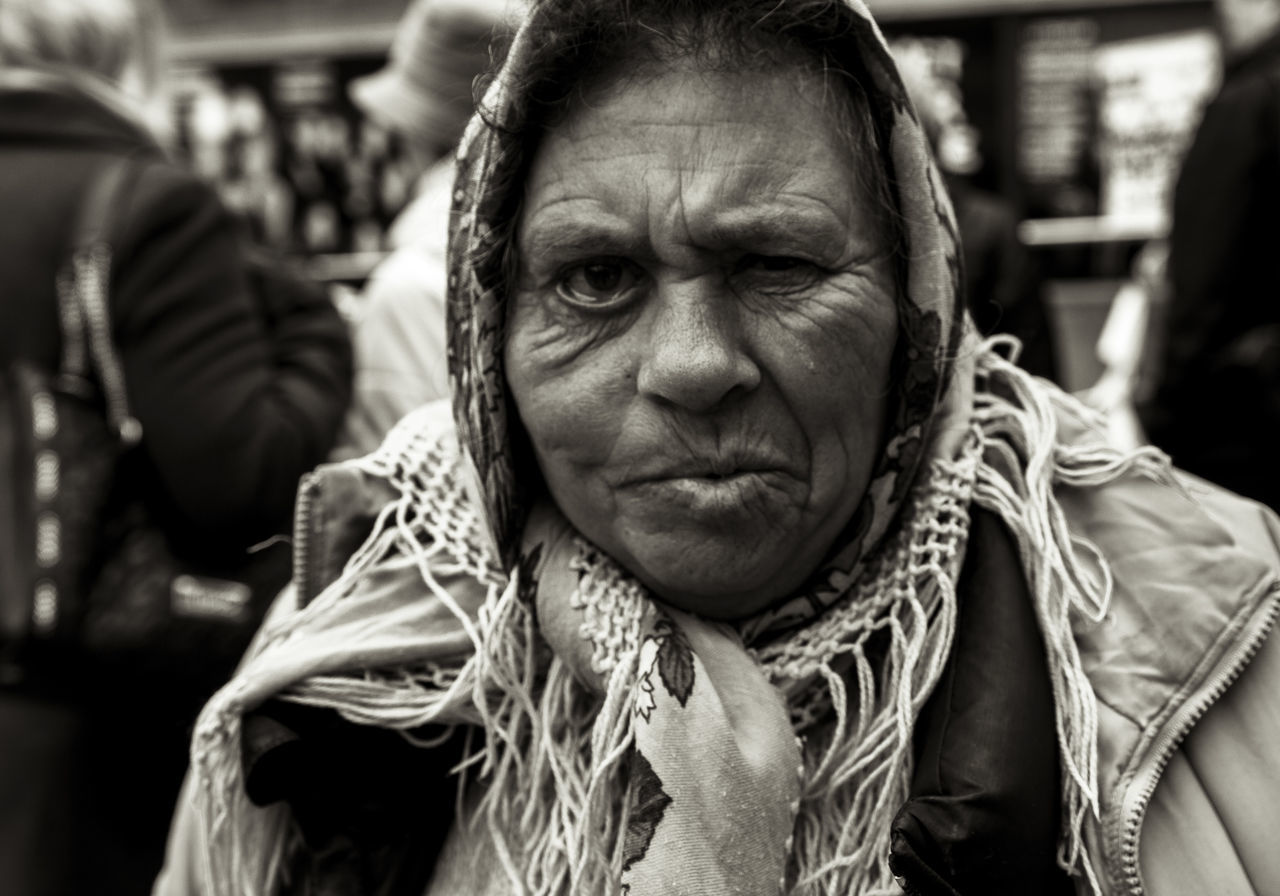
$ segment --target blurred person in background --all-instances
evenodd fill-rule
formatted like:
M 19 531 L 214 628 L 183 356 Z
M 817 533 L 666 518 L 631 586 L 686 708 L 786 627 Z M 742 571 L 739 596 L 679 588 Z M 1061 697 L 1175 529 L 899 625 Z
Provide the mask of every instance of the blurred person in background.
M 1095 345 L 1095 354 L 1101 368 L 1097 381 L 1078 394 L 1083 402 L 1103 414 L 1112 438 L 1116 443 L 1132 448 L 1147 444 L 1148 440 L 1136 408 L 1150 400 L 1155 383 L 1156 365 L 1161 358 L 1165 316 L 1168 299 L 1168 242 L 1164 239 L 1153 239 L 1144 244 L 1133 259 L 1129 274 L 1114 295 Z
M 514 27 L 514 0 L 415 0 L 404 14 L 386 67 L 351 84 L 351 98 L 369 120 L 400 137 L 405 150 L 423 170 L 412 199 L 391 225 L 388 237 L 391 254 L 373 272 L 357 305 L 355 395 L 339 444 L 339 456 L 361 456 L 377 447 L 393 424 L 412 409 L 449 394 L 444 313 L 446 246 L 454 173 L 453 149 L 473 111 L 473 81 L 486 70 Z
M 115 344 L 122 361 L 128 399 L 143 431 L 140 456 L 123 487 L 144 495 L 174 546 L 190 558 L 243 557 L 247 547 L 288 530 L 298 479 L 329 452 L 349 398 L 352 353 L 344 324 L 323 291 L 275 272 L 252 271 L 236 221 L 205 183 L 167 158 L 156 137 L 157 111 L 163 109 L 160 10 L 155 0 L 5 0 L 0 5 L 0 264 L 6 286 L 0 294 L 0 364 L 23 363 L 58 371 L 61 340 L 55 282 L 65 262 L 85 191 L 116 159 L 129 158 L 123 196 L 106 227 L 113 262 L 108 301 Z M 6 666 L 0 690 L 0 889 L 9 896 L 94 892 L 115 894 L 144 893 L 160 862 L 168 817 L 185 765 L 185 743 L 196 704 L 182 705 L 167 681 L 109 682 L 59 668 L 35 672 Z
M 239 87 L 231 92 L 229 104 L 228 166 L 220 173 L 219 193 L 230 208 L 243 216 L 254 239 L 267 246 L 284 247 L 289 245 L 295 201 L 291 185 L 279 172 L 277 167 L 280 151 L 279 135 L 258 92 L 250 87 Z
M 1216 0 L 1225 63 L 1223 84 L 1208 106 L 1186 156 L 1175 188 L 1168 264 L 1170 291 L 1164 349 L 1159 363 L 1154 398 L 1138 407 L 1147 435 L 1182 468 L 1280 509 L 1280 468 L 1274 462 L 1280 447 L 1280 263 L 1276 260 L 1280 239 L 1280 0 Z
M 953 202 L 964 254 L 964 286 L 967 306 L 980 334 L 1009 333 L 1019 338 L 1023 347 L 1017 363 L 1030 372 L 1056 382 L 1058 374 L 1051 327 L 1034 260 L 1017 236 L 1017 211 L 1006 199 L 973 183 L 973 177 L 982 167 L 979 132 L 968 119 L 958 81 L 959 71 L 939 71 L 927 44 L 922 39 L 904 38 L 894 41 L 891 47 Z

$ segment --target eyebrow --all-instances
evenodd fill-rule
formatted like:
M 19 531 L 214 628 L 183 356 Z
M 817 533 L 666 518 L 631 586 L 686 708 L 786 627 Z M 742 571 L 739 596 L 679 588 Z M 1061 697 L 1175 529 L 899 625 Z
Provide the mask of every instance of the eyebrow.
M 607 216 L 589 217 L 552 212 L 536 215 L 529 226 L 520 228 L 517 234 L 517 246 L 522 264 L 535 264 L 544 257 L 568 254 L 628 254 L 637 250 L 643 241 L 622 222 Z
M 720 248 L 730 246 L 756 246 L 781 240 L 789 244 L 806 244 L 814 240 L 827 240 L 834 236 L 844 237 L 847 232 L 847 226 L 834 211 L 824 206 L 811 206 L 799 208 L 791 204 L 772 204 L 716 213 L 697 236 L 709 248 Z
M 805 248 L 831 243 L 833 249 L 842 250 L 847 246 L 848 228 L 837 212 L 824 203 L 775 202 L 716 211 L 697 225 L 694 235 L 696 247 L 712 251 L 738 247 L 751 248 L 773 246 Z M 648 231 L 637 232 L 624 221 L 604 211 L 579 214 L 553 209 L 535 213 L 529 226 L 520 228 L 516 239 L 522 267 L 535 267 L 544 260 L 554 262 L 566 256 L 601 255 L 639 256 L 648 251 Z

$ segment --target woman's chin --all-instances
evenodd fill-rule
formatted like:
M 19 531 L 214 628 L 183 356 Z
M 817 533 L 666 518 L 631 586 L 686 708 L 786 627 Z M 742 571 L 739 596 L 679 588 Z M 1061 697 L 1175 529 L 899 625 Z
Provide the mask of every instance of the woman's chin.
M 578 529 L 609 553 L 664 602 L 682 610 L 722 621 L 748 618 L 801 587 L 823 557 L 831 539 L 824 525 L 805 514 L 806 493 L 791 476 L 754 474 L 729 478 L 671 478 L 614 490 L 611 517 L 573 520 Z
M 629 555 L 621 561 L 662 601 L 678 609 L 713 619 L 728 621 L 748 618 L 763 610 L 800 586 L 806 576 L 769 551 L 744 549 L 741 541 L 730 536 L 693 541 L 686 533 L 674 532 L 666 536 L 646 539 L 639 544 L 631 544 Z

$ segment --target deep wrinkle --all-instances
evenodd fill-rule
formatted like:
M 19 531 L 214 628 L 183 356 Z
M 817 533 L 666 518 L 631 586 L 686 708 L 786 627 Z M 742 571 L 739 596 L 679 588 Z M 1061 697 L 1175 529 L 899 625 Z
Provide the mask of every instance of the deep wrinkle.
M 506 364 L 513 397 L 551 495 L 575 526 L 626 566 L 660 596 L 683 608 L 722 619 L 750 613 L 799 585 L 843 528 L 861 496 L 882 437 L 890 360 L 896 339 L 895 270 L 853 173 L 847 140 L 816 107 L 817 75 L 688 72 L 677 68 L 601 92 L 546 137 L 532 162 L 518 226 L 520 276 L 510 309 Z M 582 279 L 582 266 L 594 262 L 636 266 L 616 296 L 607 270 L 594 289 Z M 566 281 L 582 291 L 565 296 Z

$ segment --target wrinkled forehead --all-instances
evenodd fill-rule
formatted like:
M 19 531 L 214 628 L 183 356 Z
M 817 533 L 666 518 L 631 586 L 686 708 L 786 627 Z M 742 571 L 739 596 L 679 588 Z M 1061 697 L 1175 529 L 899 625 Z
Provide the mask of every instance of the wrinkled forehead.
M 730 230 L 744 237 L 762 237 L 769 226 L 806 231 L 804 207 L 840 220 L 843 240 L 855 237 L 867 252 L 890 253 L 894 246 L 890 195 L 865 104 L 856 104 L 845 89 L 793 54 L 750 67 L 686 53 L 680 56 L 641 54 L 600 75 L 560 111 L 553 123 L 541 130 L 524 176 L 515 239 L 522 268 L 529 260 L 528 224 L 548 204 L 556 209 L 557 240 L 576 225 L 570 209 L 618 212 L 654 191 L 655 178 L 666 178 L 681 215 L 712 221 L 707 248 L 722 248 Z M 662 218 L 669 210 L 648 207 L 649 213 Z
M 544 111 L 542 121 L 527 130 L 525 163 L 514 208 L 514 280 L 530 259 L 526 231 L 530 210 L 546 201 L 548 146 L 560 147 L 593 133 L 644 134 L 645 140 L 627 145 L 615 140 L 616 156 L 599 167 L 635 174 L 627 149 L 660 149 L 664 163 L 682 167 L 680 204 L 715 194 L 729 204 L 713 217 L 734 218 L 744 194 L 750 194 L 757 213 L 803 196 L 829 206 L 867 252 L 897 255 L 905 248 L 869 101 L 852 75 L 838 70 L 798 43 L 775 35 L 726 36 L 720 33 L 645 31 L 646 37 L 617 55 L 582 63 L 577 79 L 566 85 L 553 78 L 536 102 Z M 645 192 L 644 184 L 618 176 L 589 197 L 610 208 L 625 204 L 626 190 Z M 560 192 L 590 192 L 574 171 L 558 171 Z M 734 231 L 750 230 L 753 222 L 741 221 Z M 726 177 L 726 168 L 737 166 L 736 177 Z

